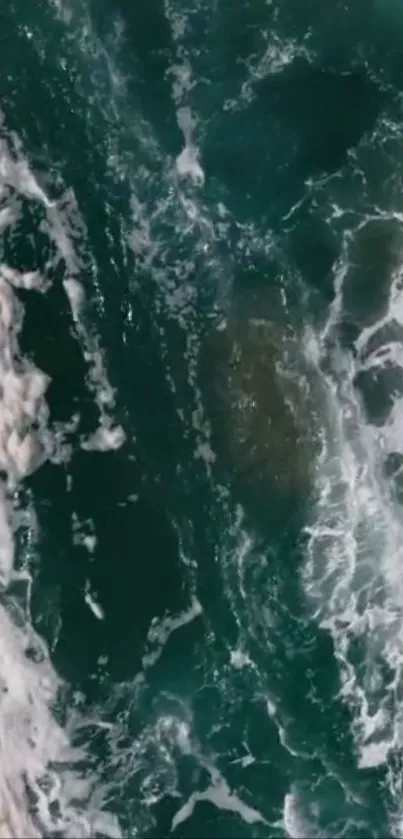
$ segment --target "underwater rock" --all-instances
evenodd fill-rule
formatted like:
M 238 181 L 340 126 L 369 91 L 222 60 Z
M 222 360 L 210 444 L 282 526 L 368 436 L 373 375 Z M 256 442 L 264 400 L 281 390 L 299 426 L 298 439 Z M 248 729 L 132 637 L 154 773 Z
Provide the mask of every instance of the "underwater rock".
M 250 317 L 231 311 L 224 327 L 209 335 L 202 352 L 203 387 L 213 429 L 213 447 L 229 475 L 234 495 L 256 522 L 264 527 L 276 520 L 281 525 L 307 498 L 310 490 L 309 423 L 304 429 L 301 417 L 308 419 L 306 394 L 297 374 L 283 368 L 288 361 L 281 324 L 261 318 Z

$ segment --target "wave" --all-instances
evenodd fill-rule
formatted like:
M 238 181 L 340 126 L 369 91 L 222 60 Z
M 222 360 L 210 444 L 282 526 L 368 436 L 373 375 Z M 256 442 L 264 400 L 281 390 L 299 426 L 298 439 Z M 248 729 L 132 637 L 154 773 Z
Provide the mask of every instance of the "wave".
M 23 325 L 24 307 L 20 293 L 47 294 L 58 263 L 64 263 L 64 287 L 79 344 L 88 362 L 88 387 L 99 409 L 99 425 L 91 436 L 76 436 L 73 444 L 102 451 L 122 445 L 123 430 L 113 423 L 114 399 L 97 340 L 84 326 L 85 292 L 80 280 L 80 262 L 74 246 L 71 222 L 75 211 L 72 194 L 50 198 L 31 170 L 18 137 L 8 130 L 3 118 L 0 139 L 0 222 L 3 239 L 25 235 L 19 232 L 28 207 L 37 213 L 37 225 L 48 238 L 50 256 L 40 268 L 22 271 L 3 260 L 0 266 L 0 574 L 0 667 L 1 671 L 0 748 L 2 757 L 0 772 L 0 828 L 2 835 L 39 837 L 43 835 L 90 836 L 95 828 L 104 835 L 120 836 L 115 820 L 91 805 L 92 781 L 80 770 L 85 752 L 71 745 L 69 724 L 61 725 L 64 687 L 52 666 L 47 646 L 34 631 L 30 611 L 30 597 L 32 586 L 32 564 L 29 560 L 35 550 L 37 527 L 34 496 L 24 504 L 24 480 L 47 460 L 59 463 L 68 460 L 73 440 L 71 422 L 51 427 L 46 396 L 50 378 L 20 353 L 18 338 Z
M 401 340 L 402 336 L 402 218 L 390 195 L 377 206 L 357 213 L 355 224 L 343 223 L 341 254 L 333 269 L 334 299 L 320 329 L 307 329 L 303 349 L 318 384 L 318 405 L 322 423 L 320 452 L 315 463 L 315 486 L 316 500 L 306 532 L 308 539 L 306 562 L 303 573 L 304 588 L 316 620 L 332 637 L 341 676 L 340 695 L 350 708 L 359 768 L 383 767 L 388 772 L 392 835 L 402 835 L 399 756 L 403 745 L 401 701 L 402 689 L 403 622 L 401 576 L 403 534 L 401 506 L 398 493 L 401 449 L 399 429 L 402 422 Z M 385 142 L 392 125 L 382 120 L 351 163 L 356 173 L 365 165 L 366 149 Z

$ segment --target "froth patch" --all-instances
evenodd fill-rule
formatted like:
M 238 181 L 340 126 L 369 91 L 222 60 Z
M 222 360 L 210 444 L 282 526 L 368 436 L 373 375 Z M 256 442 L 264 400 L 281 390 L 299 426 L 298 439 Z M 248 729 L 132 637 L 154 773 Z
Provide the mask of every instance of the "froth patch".
M 402 389 L 394 375 L 402 370 L 401 343 L 403 320 L 401 269 L 403 253 L 403 236 L 400 218 L 386 213 L 364 221 L 358 228 L 345 234 L 345 246 L 334 276 L 334 296 L 324 328 L 311 336 L 305 349 L 321 381 L 322 448 L 316 460 L 315 479 L 317 498 L 308 527 L 307 555 L 303 575 L 306 593 L 318 622 L 332 637 L 340 674 L 340 697 L 350 706 L 358 769 L 367 769 L 383 765 L 389 773 L 389 793 L 400 809 L 400 770 L 393 769 L 394 755 L 402 750 L 402 732 L 400 700 L 403 640 L 401 569 L 402 559 L 402 533 L 401 510 L 392 497 L 389 474 L 399 477 L 401 446 Z M 369 384 L 375 381 L 382 382 L 389 401 L 383 415 L 379 416 L 379 399 L 374 399 L 377 415 L 368 398 Z M 346 342 L 343 327 L 348 319 L 355 327 L 352 341 Z M 398 797 L 392 788 L 397 779 Z
M 82 448 L 89 450 L 96 450 L 103 452 L 117 449 L 124 443 L 126 436 L 122 427 L 114 422 L 113 415 L 115 404 L 114 391 L 109 382 L 97 336 L 91 333 L 85 324 L 85 308 L 86 298 L 84 289 L 81 283 L 73 276 L 64 280 L 63 285 L 68 299 L 85 360 L 89 366 L 89 377 L 88 384 L 94 396 L 100 415 L 98 428 L 86 439 L 82 440 Z
M 20 275 L 8 270 L 0 269 L 0 469 L 7 474 L 9 480 L 15 482 L 36 469 L 46 456 L 44 439 L 35 428 L 46 425 L 48 413 L 45 397 L 48 381 L 47 376 L 30 363 L 21 359 L 18 352 L 17 333 L 21 317 L 21 311 L 7 277 L 22 279 Z
M 47 649 L 30 624 L 30 569 L 24 567 L 25 599 L 20 608 L 13 600 L 10 584 L 22 574 L 15 569 L 15 532 L 21 521 L 16 490 L 21 481 L 48 458 L 57 460 L 59 453 L 58 435 L 75 430 L 75 419 L 68 429 L 50 428 L 46 396 L 50 378 L 21 353 L 18 338 L 23 324 L 24 308 L 18 295 L 45 293 L 50 285 L 50 277 L 63 270 L 65 274 L 64 288 L 69 301 L 78 341 L 89 368 L 87 384 L 99 409 L 100 421 L 95 437 L 98 449 L 116 448 L 124 438 L 123 432 L 114 422 L 114 392 L 110 385 L 98 340 L 85 322 L 85 297 L 80 278 L 81 263 L 76 247 L 80 225 L 74 196 L 67 194 L 59 201 L 50 200 L 38 183 L 25 158 L 18 137 L 8 136 L 4 125 L 0 125 L 0 197 L 2 201 L 0 228 L 2 232 L 17 220 L 26 200 L 41 208 L 40 232 L 48 237 L 53 255 L 40 270 L 21 271 L 4 261 L 0 265 L 0 651 L 0 835 L 36 837 L 55 835 L 89 837 L 94 832 L 119 837 L 120 831 L 114 819 L 103 813 L 102 791 L 91 799 L 93 778 L 83 780 L 76 764 L 85 757 L 84 751 L 72 748 L 67 731 L 59 725 L 54 712 L 62 686 L 52 666 Z

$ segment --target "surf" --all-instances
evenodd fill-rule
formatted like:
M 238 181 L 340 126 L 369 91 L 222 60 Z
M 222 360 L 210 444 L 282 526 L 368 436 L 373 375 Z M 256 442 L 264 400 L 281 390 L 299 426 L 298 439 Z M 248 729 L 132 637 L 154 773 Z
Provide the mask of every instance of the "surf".
M 0 264 L 0 414 L 1 512 L 0 516 L 1 638 L 1 679 L 0 742 L 2 757 L 0 775 L 1 802 L 0 807 L 2 835 L 39 837 L 45 834 L 72 836 L 90 836 L 96 821 L 101 825 L 102 813 L 91 812 L 89 801 L 91 781 L 83 777 L 79 766 L 85 753 L 72 745 L 68 724 L 62 724 L 64 684 L 54 670 L 46 643 L 34 630 L 31 613 L 32 566 L 31 559 L 39 532 L 34 498 L 24 491 L 24 480 L 48 460 L 58 462 L 69 454 L 69 447 L 63 445 L 68 426 L 51 427 L 46 396 L 50 378 L 21 353 L 18 342 L 24 319 L 24 305 L 18 295 L 21 290 L 30 294 L 47 294 L 55 267 L 61 258 L 68 264 L 64 287 L 78 341 L 90 364 L 89 386 L 100 408 L 100 425 L 91 438 L 81 441 L 82 445 L 104 450 L 122 444 L 122 431 L 113 427 L 108 410 L 113 400 L 99 349 L 87 331 L 81 316 L 85 295 L 80 281 L 76 255 L 68 222 L 63 211 L 64 197 L 48 196 L 32 171 L 18 136 L 9 131 L 3 117 L 0 144 L 0 221 L 3 240 L 10 235 L 17 236 L 27 202 L 45 218 L 49 241 L 55 246 L 54 257 L 42 266 L 23 271 L 4 261 Z M 121 835 L 112 818 L 106 818 L 101 830 L 112 836 Z

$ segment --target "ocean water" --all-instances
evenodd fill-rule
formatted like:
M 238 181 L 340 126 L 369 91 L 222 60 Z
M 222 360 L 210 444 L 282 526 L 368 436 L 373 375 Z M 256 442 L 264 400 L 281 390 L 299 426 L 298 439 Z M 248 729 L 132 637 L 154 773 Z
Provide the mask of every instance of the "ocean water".
M 180 0 L 4 0 L 0 19 L 0 836 L 267 839 L 403 837 L 403 403 L 403 11 L 396 0 Z

